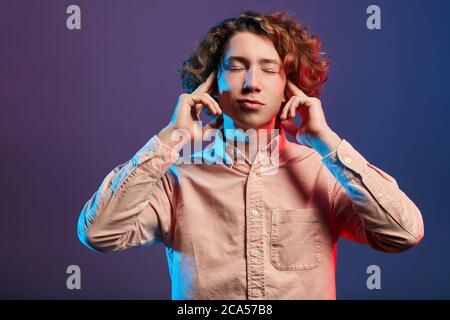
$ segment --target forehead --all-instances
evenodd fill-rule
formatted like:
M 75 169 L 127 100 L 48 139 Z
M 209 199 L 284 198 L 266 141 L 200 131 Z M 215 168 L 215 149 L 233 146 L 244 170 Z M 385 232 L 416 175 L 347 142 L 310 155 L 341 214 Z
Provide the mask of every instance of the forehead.
M 270 59 L 274 60 L 281 61 L 280 57 L 273 44 L 269 38 L 261 35 L 257 35 L 249 32 L 238 32 L 232 36 L 229 40 L 224 53 L 224 61 L 231 56 L 240 56 L 245 58 L 250 61 L 257 61 L 261 59 Z

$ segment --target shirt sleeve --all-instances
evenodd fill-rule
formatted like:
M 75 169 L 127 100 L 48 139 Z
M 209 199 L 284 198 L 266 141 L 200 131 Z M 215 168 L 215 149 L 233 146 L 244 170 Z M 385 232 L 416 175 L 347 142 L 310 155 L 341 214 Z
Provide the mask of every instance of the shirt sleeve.
M 399 187 L 395 179 L 384 171 L 370 163 L 359 153 L 353 148 L 349 142 L 343 139 L 337 148 L 322 158 L 322 163 L 328 168 L 335 178 L 331 192 L 331 205 L 334 215 L 339 236 L 368 245 L 377 250 L 385 252 L 400 252 L 408 249 L 418 244 L 424 235 L 424 228 L 422 216 L 418 208 Z
M 148 245 L 161 242 L 169 236 L 172 224 L 172 216 L 174 205 L 175 181 L 169 170 L 170 166 L 179 158 L 179 154 L 169 147 L 163 144 L 155 134 L 128 162 L 118 166 L 106 175 L 99 188 L 85 204 L 79 216 L 77 229 L 79 238 L 82 243 L 91 249 L 98 252 L 109 252 L 120 251 L 132 247 Z

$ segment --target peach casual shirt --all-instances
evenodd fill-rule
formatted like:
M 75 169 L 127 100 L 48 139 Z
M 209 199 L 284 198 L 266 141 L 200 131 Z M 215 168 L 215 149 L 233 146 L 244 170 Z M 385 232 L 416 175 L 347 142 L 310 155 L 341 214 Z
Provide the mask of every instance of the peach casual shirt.
M 237 162 L 229 151 L 238 152 L 233 144 L 219 138 L 192 157 L 197 163 L 182 163 L 178 152 L 163 144 L 155 134 L 129 161 L 109 172 L 98 189 L 86 203 L 80 214 L 78 226 L 79 239 L 88 247 L 98 252 L 112 252 L 159 243 L 164 243 L 171 278 L 173 299 L 335 299 L 336 244 L 339 237 L 350 239 L 384 252 L 399 252 L 415 246 L 424 236 L 424 227 L 420 211 L 400 188 L 394 178 L 369 162 L 343 138 L 336 149 L 323 158 L 312 148 L 288 141 L 283 131 L 260 151 L 254 161 Z M 277 161 L 266 155 L 268 146 L 277 151 Z

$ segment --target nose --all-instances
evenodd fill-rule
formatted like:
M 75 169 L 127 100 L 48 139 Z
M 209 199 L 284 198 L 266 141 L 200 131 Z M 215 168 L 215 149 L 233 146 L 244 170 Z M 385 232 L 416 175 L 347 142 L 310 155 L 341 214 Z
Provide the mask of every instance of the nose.
M 260 82 L 259 84 L 255 70 L 249 69 L 249 71 L 247 72 L 244 85 L 243 90 L 247 92 L 257 92 L 261 91 Z

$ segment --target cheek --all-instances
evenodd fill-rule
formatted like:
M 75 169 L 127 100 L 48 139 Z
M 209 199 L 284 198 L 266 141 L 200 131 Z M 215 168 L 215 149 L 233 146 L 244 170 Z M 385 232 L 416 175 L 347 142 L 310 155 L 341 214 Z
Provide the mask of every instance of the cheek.
M 218 80 L 218 84 L 219 90 L 222 94 L 223 91 L 229 91 L 227 92 L 239 90 L 242 86 L 243 82 L 242 76 L 238 74 L 225 73 L 223 74 L 222 74 Z
M 224 81 L 222 75 L 219 79 L 218 77 L 217 84 L 219 92 L 219 94 L 223 94 L 221 93 L 226 90 L 226 83 Z
M 277 94 L 282 95 L 280 94 L 284 94 L 285 87 L 285 83 L 279 83 L 275 88 Z
M 278 81 L 276 84 L 272 83 L 271 87 L 273 88 L 273 95 L 279 97 L 284 97 L 285 88 L 286 86 L 286 82 L 284 81 Z
M 286 76 L 284 72 L 282 72 L 279 76 L 276 82 L 276 86 L 275 84 L 274 87 L 275 88 L 276 94 L 280 95 L 284 97 L 285 90 L 287 82 Z

